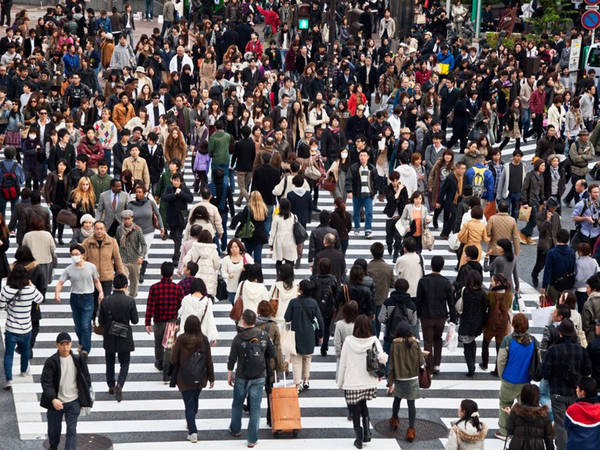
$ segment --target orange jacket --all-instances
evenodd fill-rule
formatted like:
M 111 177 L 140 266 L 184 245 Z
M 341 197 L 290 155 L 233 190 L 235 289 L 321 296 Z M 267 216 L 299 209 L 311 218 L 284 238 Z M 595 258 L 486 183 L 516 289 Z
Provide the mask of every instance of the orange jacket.
M 120 102 L 114 106 L 112 116 L 113 121 L 118 130 L 122 130 L 125 125 L 131 118 L 135 117 L 135 111 L 133 106 L 129 102 L 126 109 L 122 102 Z

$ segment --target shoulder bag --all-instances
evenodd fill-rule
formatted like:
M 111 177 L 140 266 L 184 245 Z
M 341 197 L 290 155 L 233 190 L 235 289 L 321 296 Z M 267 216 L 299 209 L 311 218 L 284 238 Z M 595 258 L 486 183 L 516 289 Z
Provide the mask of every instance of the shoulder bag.
M 68 208 L 65 208 L 60 210 L 58 214 L 56 219 L 59 224 L 67 225 L 71 227 L 75 227 L 78 221 L 77 216 L 75 212 Z
M 435 241 L 435 239 L 429 228 L 424 228 L 422 232 L 422 247 L 431 250 L 433 249 Z
M 251 220 L 251 214 L 249 206 L 247 212 L 247 218 L 245 222 L 239 227 L 236 233 L 236 237 L 242 239 L 249 239 L 253 237 L 255 229 L 255 225 Z
M 386 369 L 386 364 L 379 362 L 378 356 L 380 355 L 375 342 L 373 342 L 372 347 L 367 350 L 366 359 L 367 370 L 370 375 L 377 378 L 384 378 Z
M 463 311 L 463 298 L 464 290 L 465 288 L 463 287 L 461 291 L 460 296 L 457 301 L 455 305 L 455 307 L 457 314 L 462 315 Z
M 307 234 L 306 230 L 302 224 L 298 222 L 297 218 L 294 214 L 294 219 L 293 232 L 294 238 L 296 245 L 300 245 L 304 243 L 308 237 L 308 232 Z
M 273 315 L 277 314 L 278 309 L 279 299 L 279 289 L 275 286 L 273 290 L 273 293 L 269 301 L 271 306 Z
M 233 321 L 238 322 L 241 318 L 243 311 L 243 290 L 245 282 L 246 281 L 243 281 L 240 287 L 239 295 L 235 302 L 231 311 L 229 315 L 230 319 L 235 320 Z
M 419 387 L 423 389 L 429 389 L 431 386 L 431 380 L 432 378 L 431 373 L 428 368 L 426 362 L 424 366 L 420 368 L 418 378 L 419 383 Z

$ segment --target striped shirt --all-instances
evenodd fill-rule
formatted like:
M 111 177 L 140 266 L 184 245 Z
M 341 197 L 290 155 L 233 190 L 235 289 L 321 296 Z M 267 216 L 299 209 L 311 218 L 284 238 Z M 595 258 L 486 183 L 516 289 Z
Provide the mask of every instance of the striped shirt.
M 362 167 L 364 166 L 360 166 L 359 170 L 360 178 L 360 190 L 361 196 L 366 195 L 370 195 L 369 183 L 369 179 L 370 171 L 368 167 L 369 166 Z
M 42 294 L 32 285 L 27 286 L 19 291 L 6 285 L 2 289 L 0 293 L 0 310 L 7 309 L 6 331 L 16 334 L 26 334 L 32 330 L 31 315 L 32 307 L 32 303 L 40 303 L 44 300 Z

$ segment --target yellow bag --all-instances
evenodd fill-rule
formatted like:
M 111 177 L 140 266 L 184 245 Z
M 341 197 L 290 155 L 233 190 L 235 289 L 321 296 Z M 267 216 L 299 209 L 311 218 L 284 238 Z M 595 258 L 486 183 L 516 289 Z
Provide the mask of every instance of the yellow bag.
M 449 72 L 449 64 L 440 63 L 439 65 L 440 67 L 440 74 L 443 75 L 447 75 Z

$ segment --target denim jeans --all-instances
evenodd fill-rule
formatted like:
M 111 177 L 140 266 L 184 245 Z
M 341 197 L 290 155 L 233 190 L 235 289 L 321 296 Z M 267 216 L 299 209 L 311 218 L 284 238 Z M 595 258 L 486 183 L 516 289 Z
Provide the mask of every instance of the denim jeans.
M 108 148 L 106 149 L 104 149 L 104 160 L 105 158 L 108 164 L 108 169 L 107 173 L 110 173 L 111 166 L 111 162 L 112 150 Z
M 540 394 L 540 405 L 544 406 L 544 405 L 548 407 L 549 416 L 551 421 L 554 421 L 551 404 L 550 391 L 550 387 L 548 379 L 542 379 L 539 384 Z
M 222 219 L 223 227 L 223 235 L 221 239 L 220 246 L 218 241 L 216 242 L 217 246 L 217 248 L 221 251 L 218 253 L 220 253 L 226 250 L 228 241 L 227 227 L 228 219 L 228 213 L 226 210 L 224 213 L 220 213 Z M 218 236 L 217 234 L 216 237 Z
M 228 297 L 228 301 L 233 305 L 235 303 L 236 297 L 236 292 L 229 292 L 227 293 Z
M 521 123 L 523 131 L 523 134 L 525 134 L 529 131 L 530 127 L 531 113 L 529 109 L 527 108 L 523 108 L 521 112 Z
M 507 198 L 503 199 L 509 203 L 509 207 L 510 215 L 516 220 L 518 220 L 519 203 L 521 195 L 521 192 L 511 193 Z
M 195 421 L 195 419 L 198 409 L 198 402 L 201 389 L 192 389 L 190 390 L 185 390 L 181 392 L 183 399 L 185 407 L 185 414 L 187 425 L 188 433 L 190 434 L 198 432 Z
M 253 444 L 257 442 L 261 411 L 260 408 L 262 397 L 263 389 L 265 385 L 265 378 L 260 378 L 248 380 L 236 378 L 234 386 L 231 421 L 230 424 L 230 431 L 235 434 L 239 433 L 241 430 L 242 406 L 247 396 L 249 398 L 250 416 L 247 432 L 247 442 Z
M 249 255 L 254 259 L 254 263 L 257 264 L 261 264 L 262 260 L 262 251 L 263 245 L 254 241 L 250 242 L 245 243 L 246 250 Z
M 83 349 L 89 353 L 91 349 L 91 335 L 92 329 L 91 325 L 94 309 L 94 297 L 93 293 L 87 294 L 81 294 L 71 293 L 70 298 L 70 304 L 72 311 L 73 319 L 75 327 L 75 331 L 78 338 L 79 345 L 81 345 Z
M 152 19 L 153 19 L 153 6 L 154 1 L 152 0 L 145 0 L 145 18 Z
M 115 387 L 115 362 L 116 352 L 105 351 L 106 369 L 106 382 L 109 387 Z M 120 368 L 117 382 L 119 386 L 123 386 L 126 380 L 128 373 L 130 361 L 130 352 L 118 352 L 118 359 L 120 366 Z
M 274 208 L 274 205 L 267 205 L 268 213 L 267 212 L 267 217 L 265 223 L 265 228 L 268 235 L 270 232 L 272 221 L 273 212 Z
M 360 230 L 360 210 L 364 205 L 365 213 L 365 231 L 371 231 L 372 229 L 373 206 L 372 199 L 370 196 L 363 197 L 359 196 L 353 196 L 352 200 L 353 202 L 353 217 L 354 227 L 355 231 Z
M 51 449 L 59 448 L 58 447 L 60 440 L 62 420 L 64 414 L 67 426 L 65 450 L 76 450 L 77 446 L 77 422 L 80 411 L 80 407 L 79 400 L 75 400 L 71 402 L 63 403 L 63 410 L 58 411 L 52 408 L 47 410 L 47 420 L 49 445 Z
M 31 331 L 24 334 L 18 334 L 7 331 L 5 333 L 5 344 L 4 367 L 6 379 L 8 381 L 12 380 L 13 376 L 12 375 L 13 362 L 15 347 L 18 347 L 21 354 L 21 361 L 20 365 L 21 373 L 25 373 L 27 371 L 30 353 L 30 349 Z

